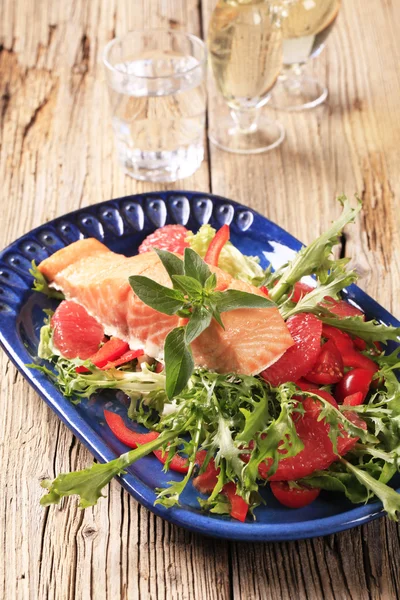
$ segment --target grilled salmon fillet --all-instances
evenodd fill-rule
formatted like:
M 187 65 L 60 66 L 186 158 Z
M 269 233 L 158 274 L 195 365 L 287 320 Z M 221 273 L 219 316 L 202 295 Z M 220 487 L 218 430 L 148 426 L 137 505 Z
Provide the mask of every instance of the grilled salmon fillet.
M 127 342 L 131 349 L 143 348 L 146 354 L 162 360 L 164 342 L 167 335 L 178 323 L 178 317 L 165 315 L 144 304 L 134 293 L 128 282 L 129 275 L 143 275 L 167 287 L 171 287 L 171 281 L 157 254 L 152 251 L 129 257 L 114 253 L 99 241 L 91 238 L 78 241 L 60 250 L 40 263 L 39 269 L 53 287 L 63 292 L 67 299 L 76 301 L 103 325 L 106 334 L 118 337 Z M 294 342 L 277 308 L 270 307 L 261 309 L 238 309 L 222 314 L 225 330 L 214 321 L 191 345 L 196 365 L 224 373 L 233 372 L 248 375 L 257 374 L 275 362 Z M 262 295 L 259 289 L 251 285 L 235 280 L 228 274 L 217 268 L 210 268 L 217 274 L 217 289 L 236 289 Z

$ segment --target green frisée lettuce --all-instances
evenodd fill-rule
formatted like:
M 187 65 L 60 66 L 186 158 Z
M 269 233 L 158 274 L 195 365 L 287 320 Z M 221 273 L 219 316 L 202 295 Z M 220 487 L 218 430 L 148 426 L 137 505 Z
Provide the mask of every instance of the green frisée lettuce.
M 340 217 L 333 223 L 329 229 L 308 246 L 303 248 L 297 253 L 295 257 L 281 272 L 280 277 L 275 286 L 270 291 L 269 297 L 275 302 L 279 302 L 284 297 L 289 295 L 294 285 L 304 277 L 310 275 L 315 274 L 318 282 L 324 284 L 328 282 L 332 282 L 332 270 L 334 269 L 337 277 L 340 273 L 348 275 L 346 270 L 346 266 L 349 261 L 348 258 L 336 260 L 332 257 L 332 248 L 340 242 L 340 235 L 345 225 L 354 222 L 355 218 L 361 209 L 361 202 L 354 209 L 347 197 L 343 196 L 338 199 L 343 207 Z
M 265 278 L 264 271 L 259 263 L 259 258 L 245 255 L 230 242 L 227 242 L 221 251 L 218 266 L 235 278 L 256 286 L 261 285 Z M 187 237 L 190 247 L 203 258 L 204 258 L 210 244 L 216 233 L 214 228 L 207 224 L 202 226 L 196 234 L 190 232 Z
M 63 293 L 54 289 L 50 287 L 45 277 L 39 270 L 35 262 L 36 261 L 32 261 L 32 266 L 29 272 L 33 276 L 34 280 L 32 290 L 41 293 L 45 295 L 50 298 L 61 300 L 65 297 Z

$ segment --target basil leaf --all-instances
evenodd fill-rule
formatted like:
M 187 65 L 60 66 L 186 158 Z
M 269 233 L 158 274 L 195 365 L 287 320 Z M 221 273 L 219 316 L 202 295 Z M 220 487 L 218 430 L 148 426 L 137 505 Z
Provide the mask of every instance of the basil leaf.
M 172 253 L 167 251 L 155 248 L 155 251 L 159 257 L 163 265 L 171 279 L 173 275 L 184 275 L 184 266 L 183 261 Z
M 204 287 L 206 291 L 211 292 L 214 290 L 217 284 L 217 280 L 216 275 L 215 273 L 212 273 L 207 279 L 205 282 Z
M 184 255 L 184 269 L 185 275 L 192 277 L 201 283 L 202 286 L 204 286 L 206 281 L 210 277 L 212 273 L 207 265 L 195 251 L 189 248 L 185 248 Z
M 212 317 L 211 313 L 202 306 L 195 305 L 193 309 L 190 320 L 186 326 L 185 336 L 185 340 L 186 344 L 190 344 L 192 342 L 210 325 Z
M 173 275 L 172 280 L 175 288 L 176 286 L 185 293 L 186 293 L 190 296 L 196 297 L 201 296 L 203 288 L 201 284 L 195 279 L 191 277 L 184 275 Z
M 264 296 L 261 296 L 238 290 L 227 290 L 223 292 L 217 292 L 212 296 L 220 313 L 242 308 L 269 308 L 275 306 L 275 303 Z
M 194 368 L 194 361 L 190 349 L 185 342 L 185 331 L 184 327 L 179 327 L 172 330 L 168 335 L 165 341 L 164 348 L 164 352 L 166 376 L 166 392 L 169 399 L 171 399 L 178 394 L 185 388 Z
M 163 286 L 144 276 L 129 276 L 129 282 L 136 295 L 147 305 L 159 312 L 169 315 L 174 315 L 177 311 L 181 309 L 185 302 L 182 292 Z

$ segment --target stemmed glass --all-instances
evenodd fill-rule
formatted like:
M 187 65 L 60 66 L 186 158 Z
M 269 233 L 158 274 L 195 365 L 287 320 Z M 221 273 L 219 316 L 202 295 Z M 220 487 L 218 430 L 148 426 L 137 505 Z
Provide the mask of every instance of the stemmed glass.
M 302 110 L 312 108 L 324 102 L 328 95 L 328 88 L 315 79 L 305 76 L 303 71 L 306 64 L 310 59 L 318 56 L 324 47 L 324 42 L 332 29 L 338 14 L 341 4 L 341 0 L 297 0 L 287 7 L 285 17 L 282 23 L 283 43 L 283 70 L 271 95 L 270 106 L 274 108 L 290 111 Z
M 283 141 L 285 133 L 281 124 L 264 116 L 260 110 L 269 100 L 270 92 L 277 80 L 282 68 L 282 41 L 281 18 L 285 0 L 218 0 L 211 18 L 208 37 L 208 45 L 210 60 L 216 84 L 230 110 L 230 114 L 224 115 L 218 112 L 212 115 L 213 121 L 210 127 L 209 136 L 212 143 L 225 150 L 236 153 L 252 154 L 266 151 L 276 147 Z

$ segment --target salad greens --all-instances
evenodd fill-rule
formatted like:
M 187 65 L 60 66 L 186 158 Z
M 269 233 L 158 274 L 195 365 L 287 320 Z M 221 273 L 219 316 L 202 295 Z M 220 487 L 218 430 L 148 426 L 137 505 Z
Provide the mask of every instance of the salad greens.
M 228 483 L 236 485 L 236 492 L 253 510 L 262 500 L 258 490 L 266 481 L 260 480 L 260 467 L 268 478 L 276 473 L 282 460 L 299 454 L 305 448 L 295 424 L 306 415 L 302 398 L 318 407 L 318 420 L 326 424 L 333 451 L 337 454 L 339 441 L 346 435 L 360 439 L 349 452 L 322 471 L 317 471 L 296 483 L 345 494 L 352 503 L 366 502 L 374 497 L 380 499 L 390 518 L 396 519 L 400 513 L 400 495 L 387 484 L 400 469 L 400 384 L 397 377 L 400 366 L 400 348 L 388 355 L 380 353 L 372 357 L 378 368 L 372 388 L 363 404 L 356 406 L 340 405 L 336 407 L 311 389 L 304 391 L 291 381 L 275 387 L 258 377 L 232 373 L 223 375 L 194 367 L 190 345 L 210 323 L 213 317 L 223 327 L 223 312 L 237 308 L 271 306 L 274 301 L 285 318 L 304 312 L 315 314 L 322 321 L 369 343 L 400 339 L 400 329 L 357 317 L 338 318 L 331 310 L 328 298 L 339 299 L 341 290 L 357 279 L 355 273 L 346 269 L 347 259 L 335 260 L 330 254 L 344 226 L 353 221 L 361 207 L 352 208 L 346 198 L 340 198 L 344 211 L 327 233 L 299 252 L 292 262 L 273 273 L 269 269 L 264 273 L 255 259 L 244 256 L 230 243 L 222 251 L 219 266 L 240 279 L 259 284 L 265 281 L 269 287 L 269 299 L 232 290 L 221 292 L 216 289 L 216 277 L 201 259 L 215 233 L 210 226 L 203 226 L 197 235 L 189 235 L 190 249 L 186 249 L 183 261 L 176 256 L 164 251 L 158 253 L 172 281 L 173 288 L 165 288 L 144 277 L 130 277 L 130 284 L 140 299 L 162 313 L 179 315 L 183 322 L 168 335 L 165 345 L 165 370 L 157 374 L 151 365 L 144 363 L 140 367 L 124 366 L 104 371 L 85 361 L 67 359 L 57 354 L 53 344 L 51 328 L 46 322 L 41 331 L 39 356 L 51 362 L 50 366 L 34 365 L 52 378 L 64 394 L 76 402 L 102 389 L 123 390 L 130 398 L 129 418 L 160 434 L 157 438 L 105 464 L 99 464 L 75 473 L 61 474 L 53 481 L 46 480 L 41 483 L 49 492 L 40 500 L 43 505 L 58 503 L 63 496 L 78 494 L 82 508 L 96 504 L 104 488 L 115 475 L 122 475 L 132 463 L 159 448 L 166 454 L 166 471 L 174 454 L 181 452 L 187 457 L 188 471 L 181 481 L 170 482 L 168 487 L 158 491 L 157 502 L 169 507 L 179 504 L 181 495 L 193 474 L 203 474 L 213 460 L 218 471 L 213 491 L 207 499 L 198 498 L 202 507 L 218 514 L 230 513 L 230 504 L 222 491 Z M 295 284 L 310 273 L 316 275 L 316 288 L 296 304 L 291 300 Z M 199 449 L 206 454 L 200 466 L 197 459 Z M 88 373 L 77 372 L 75 367 L 83 365 L 89 369 Z
M 229 240 L 221 251 L 218 266 L 236 279 L 258 286 L 264 281 L 265 275 L 263 270 L 259 263 L 260 261 L 258 257 L 247 256 L 242 254 Z M 191 231 L 187 237 L 190 247 L 202 258 L 204 258 L 210 244 L 216 233 L 216 230 L 208 224 L 201 226 L 199 230 L 195 235 Z

